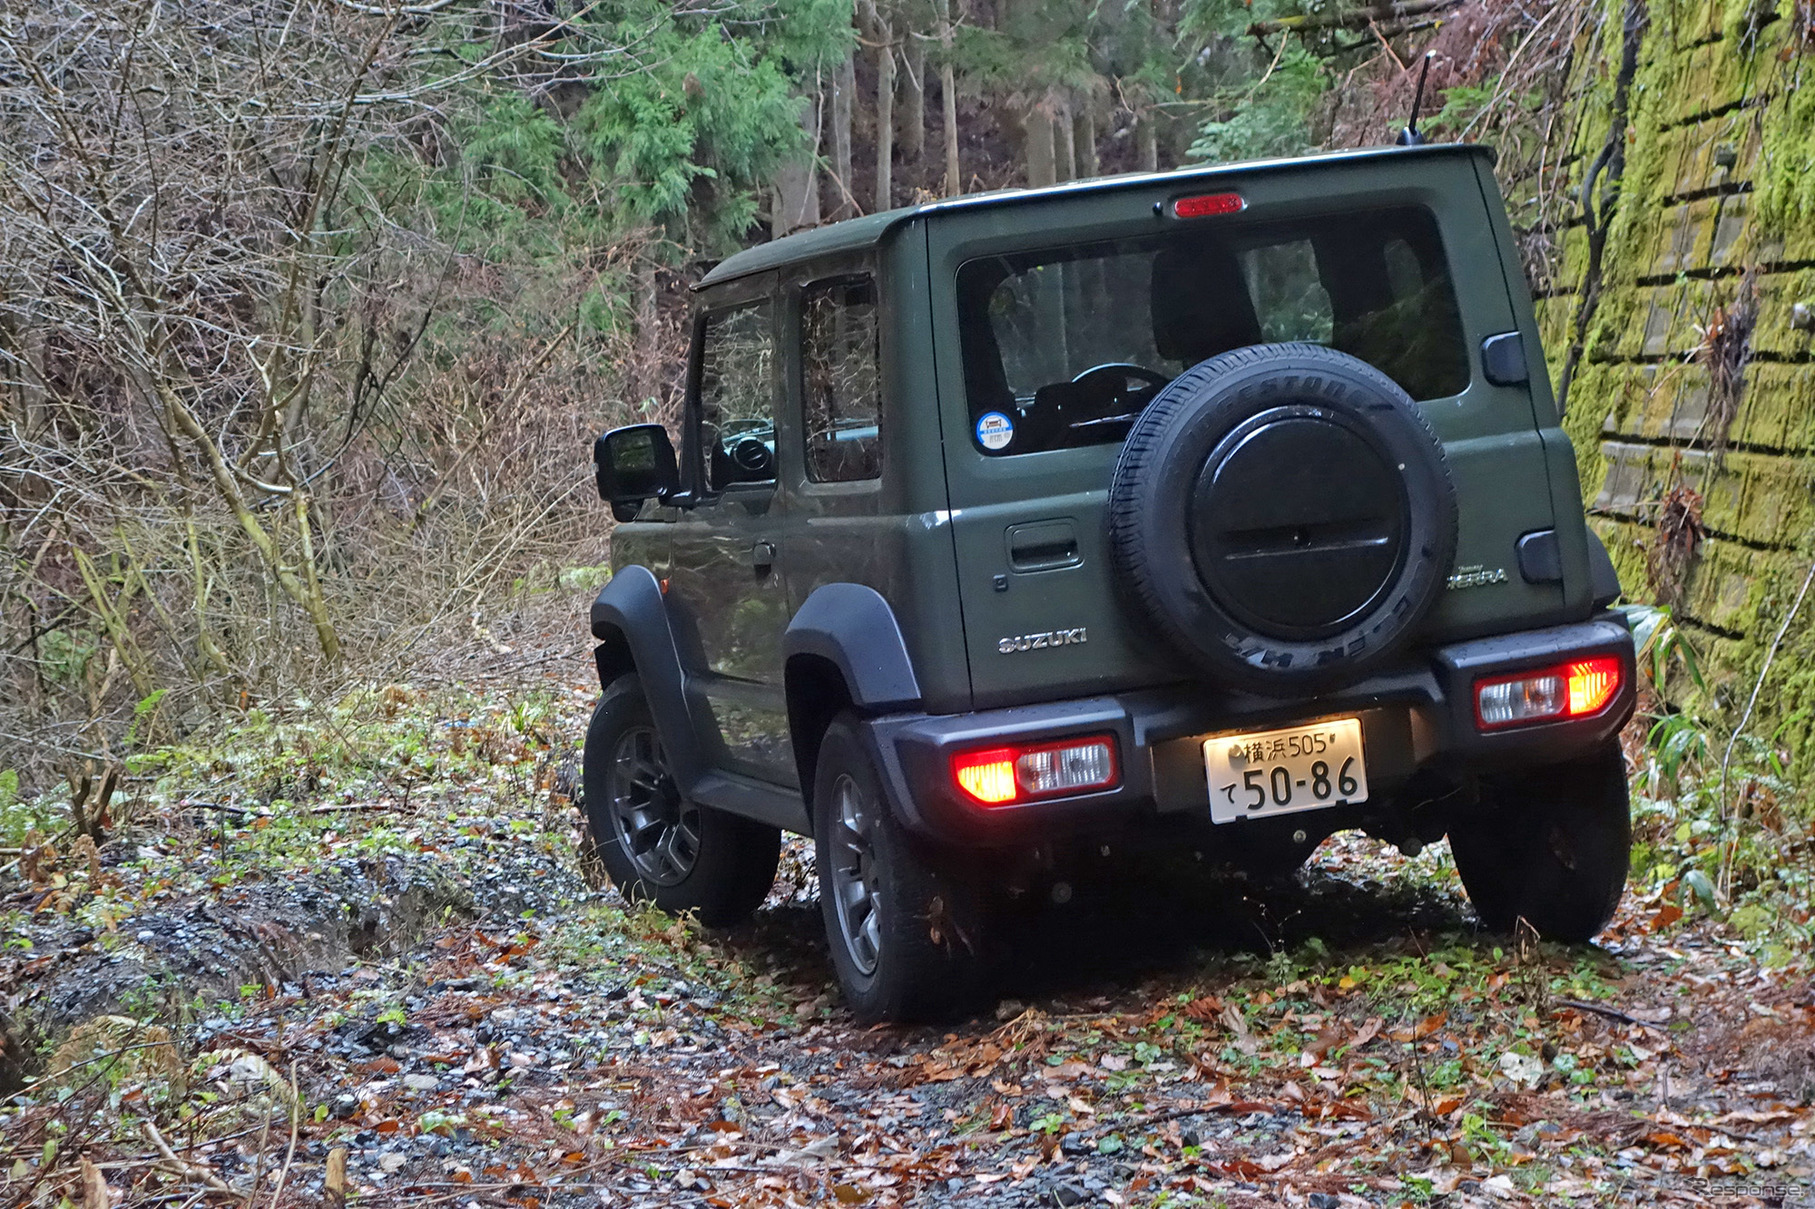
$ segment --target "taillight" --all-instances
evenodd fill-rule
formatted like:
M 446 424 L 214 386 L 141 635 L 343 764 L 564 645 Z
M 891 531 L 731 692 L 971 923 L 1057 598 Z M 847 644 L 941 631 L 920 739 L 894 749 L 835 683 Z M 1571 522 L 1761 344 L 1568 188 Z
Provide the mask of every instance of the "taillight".
M 1044 797 L 1087 792 L 1110 787 L 1119 780 L 1113 736 L 1096 736 L 1043 744 L 1003 746 L 957 754 L 952 757 L 952 777 L 957 788 L 971 800 L 984 805 L 995 806 Z
M 1568 668 L 1567 683 L 1568 702 L 1567 713 L 1571 717 L 1588 716 L 1599 712 L 1610 702 L 1620 685 L 1621 673 L 1619 661 L 1613 658 L 1599 658 L 1574 663 Z
M 1587 717 L 1599 713 L 1611 702 L 1620 687 L 1622 675 L 1620 661 L 1614 657 L 1595 657 L 1562 665 L 1476 683 L 1475 708 L 1478 729 L 1489 730 L 1548 721 Z
M 953 758 L 953 774 L 955 782 L 962 791 L 977 801 L 990 806 L 1013 802 L 1017 796 L 1015 777 L 1015 753 L 1013 749 L 1004 748 L 963 754 Z
M 1172 206 L 1174 217 L 1184 219 L 1217 216 L 1238 213 L 1246 208 L 1246 201 L 1239 193 L 1229 192 L 1216 194 L 1191 196 L 1174 200 Z

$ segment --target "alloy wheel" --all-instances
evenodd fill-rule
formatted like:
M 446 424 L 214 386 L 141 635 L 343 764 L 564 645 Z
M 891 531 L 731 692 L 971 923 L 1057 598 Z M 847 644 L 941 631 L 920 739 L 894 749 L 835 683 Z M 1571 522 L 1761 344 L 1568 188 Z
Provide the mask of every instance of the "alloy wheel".
M 638 725 L 623 732 L 614 749 L 608 776 L 609 805 L 617 842 L 641 878 L 657 886 L 673 886 L 686 878 L 698 860 L 700 845 L 700 809 L 682 797 L 668 769 L 660 739 L 652 727 Z
M 838 777 L 833 790 L 832 866 L 829 886 L 821 889 L 832 894 L 842 940 L 853 964 L 865 977 L 875 973 L 882 945 L 878 907 L 879 887 L 873 848 L 875 822 L 874 810 L 855 780 L 849 774 Z

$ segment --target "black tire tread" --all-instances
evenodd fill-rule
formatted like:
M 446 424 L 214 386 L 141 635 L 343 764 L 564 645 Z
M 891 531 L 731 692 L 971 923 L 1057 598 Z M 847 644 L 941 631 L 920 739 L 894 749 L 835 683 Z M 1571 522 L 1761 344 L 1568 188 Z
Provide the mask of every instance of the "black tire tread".
M 705 927 L 729 927 L 747 920 L 769 895 L 778 868 L 781 842 L 778 828 L 701 805 L 700 856 L 687 878 L 672 886 L 652 886 L 641 879 L 619 843 L 601 797 L 594 789 L 603 784 L 603 769 L 593 761 L 606 759 L 623 728 L 650 722 L 651 714 L 638 676 L 628 673 L 608 685 L 595 710 L 582 754 L 583 806 L 600 860 L 615 887 L 628 903 L 651 903 L 668 914 L 694 914 Z
M 1492 779 L 1485 787 L 1480 811 L 1450 826 L 1451 853 L 1476 912 L 1490 932 L 1512 932 L 1522 919 L 1544 939 L 1568 943 L 1586 943 L 1612 919 L 1625 889 L 1631 841 L 1629 803 L 1624 758 L 1617 742 L 1611 741 L 1583 759 Z M 1576 861 L 1573 869 L 1564 865 L 1556 850 L 1565 841 Z
M 990 928 L 978 874 L 960 854 L 931 847 L 904 830 L 881 797 L 881 784 L 860 735 L 858 716 L 847 710 L 832 721 L 820 745 L 814 796 L 814 835 L 817 867 L 823 872 L 829 868 L 829 817 L 832 789 L 840 772 L 850 772 L 865 792 L 875 794 L 879 833 L 872 851 L 885 868 L 882 951 L 875 974 L 865 978 L 846 955 L 832 900 L 822 880 L 821 909 L 834 966 L 847 1002 L 860 1023 L 948 1021 L 973 1009 L 984 990 Z M 938 937 L 930 913 L 936 902 L 943 917 Z
M 1174 379 L 1142 412 L 1126 437 L 1114 470 L 1108 499 L 1111 563 L 1119 582 L 1171 647 L 1189 655 L 1196 646 L 1196 638 L 1182 629 L 1164 606 L 1156 587 L 1159 574 L 1170 568 L 1176 573 L 1177 560 L 1160 557 L 1153 549 L 1138 506 L 1137 491 L 1165 446 L 1163 440 L 1177 414 L 1193 402 L 1197 391 L 1221 376 L 1287 357 L 1326 364 L 1332 370 L 1373 377 L 1384 390 L 1397 393 L 1399 388 L 1380 371 L 1339 350 L 1300 341 L 1240 347 L 1200 363 Z M 1432 447 L 1441 450 L 1441 440 L 1422 412 L 1415 407 L 1401 409 L 1401 415 L 1415 426 Z M 1453 477 L 1446 460 L 1438 457 L 1433 467 L 1445 491 L 1454 499 Z M 1454 542 L 1453 524 L 1448 537 Z

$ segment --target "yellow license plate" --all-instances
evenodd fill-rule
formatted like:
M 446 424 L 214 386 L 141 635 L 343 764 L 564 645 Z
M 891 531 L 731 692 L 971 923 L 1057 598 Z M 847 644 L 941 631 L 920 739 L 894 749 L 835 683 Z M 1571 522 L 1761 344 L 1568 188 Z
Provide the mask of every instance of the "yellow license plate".
M 1203 742 L 1213 822 L 1222 823 L 1367 801 L 1368 791 L 1360 721 L 1356 718 L 1342 718 L 1278 730 L 1213 736 Z

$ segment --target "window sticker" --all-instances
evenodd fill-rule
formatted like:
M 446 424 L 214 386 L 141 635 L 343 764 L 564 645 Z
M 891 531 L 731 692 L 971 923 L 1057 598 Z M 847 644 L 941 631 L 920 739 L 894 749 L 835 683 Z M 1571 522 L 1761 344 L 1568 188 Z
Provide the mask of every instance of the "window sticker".
M 1004 413 L 999 411 L 990 411 L 979 417 L 976 422 L 976 436 L 978 441 L 985 449 L 993 452 L 1002 450 L 1012 442 L 1014 435 L 1013 421 Z

